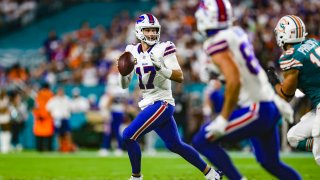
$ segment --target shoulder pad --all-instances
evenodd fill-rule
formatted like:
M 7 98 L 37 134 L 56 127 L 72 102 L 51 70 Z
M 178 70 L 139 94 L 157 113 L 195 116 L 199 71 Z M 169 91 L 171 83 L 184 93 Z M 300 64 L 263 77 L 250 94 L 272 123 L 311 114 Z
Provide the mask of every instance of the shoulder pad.
M 165 42 L 165 47 L 164 45 L 165 48 L 163 57 L 164 55 L 164 57 L 169 55 L 171 54 L 174 54 L 176 51 L 176 47 L 174 43 L 170 41 L 166 41 L 168 42 Z
M 127 52 L 131 52 L 136 45 L 132 44 L 130 44 L 126 46 L 125 51 Z
M 301 62 L 301 60 L 296 58 L 297 50 L 293 48 L 291 48 L 284 52 L 284 53 L 280 58 L 279 60 L 280 68 L 285 71 L 287 70 L 294 69 L 299 69 L 304 65 Z
M 211 56 L 215 54 L 225 50 L 228 49 L 228 42 L 225 40 L 221 40 L 216 42 L 212 41 L 213 42 L 209 43 L 205 46 L 205 50 L 207 54 Z

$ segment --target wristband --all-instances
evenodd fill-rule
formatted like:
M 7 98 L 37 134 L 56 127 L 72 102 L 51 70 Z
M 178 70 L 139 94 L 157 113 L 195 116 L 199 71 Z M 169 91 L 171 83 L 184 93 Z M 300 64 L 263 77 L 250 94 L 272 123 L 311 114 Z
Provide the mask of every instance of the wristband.
M 172 70 L 170 69 L 169 69 L 162 67 L 158 72 L 163 76 L 168 79 L 170 79 L 172 74 Z

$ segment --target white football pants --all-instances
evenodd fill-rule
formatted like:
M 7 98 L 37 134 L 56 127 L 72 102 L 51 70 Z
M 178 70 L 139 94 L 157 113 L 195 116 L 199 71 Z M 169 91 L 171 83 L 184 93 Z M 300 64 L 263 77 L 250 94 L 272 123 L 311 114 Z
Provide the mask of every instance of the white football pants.
M 316 118 L 320 118 L 320 112 L 319 107 L 317 111 L 315 109 L 309 112 L 302 117 L 299 123 L 298 123 L 289 130 L 287 134 L 287 138 L 290 145 L 295 148 L 297 147 L 299 142 L 308 138 L 312 137 L 312 126 L 313 128 L 315 121 L 316 123 Z M 314 137 L 312 151 L 315 159 L 318 165 L 320 165 L 320 136 Z

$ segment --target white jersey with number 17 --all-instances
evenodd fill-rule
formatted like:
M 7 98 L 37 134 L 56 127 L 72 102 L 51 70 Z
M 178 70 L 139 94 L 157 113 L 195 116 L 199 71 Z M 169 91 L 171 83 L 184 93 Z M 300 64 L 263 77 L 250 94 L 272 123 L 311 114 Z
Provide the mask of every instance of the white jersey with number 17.
M 153 54 L 155 58 L 163 58 L 164 66 L 170 69 L 180 69 L 179 65 L 176 58 L 176 47 L 172 42 L 168 41 L 166 42 L 156 43 L 155 45 L 151 46 L 149 50 L 145 52 L 142 51 L 142 47 L 140 43 L 133 45 L 127 45 L 126 50 L 132 54 L 136 62 L 134 69 L 134 73 L 137 75 L 140 89 L 142 93 L 142 99 L 139 103 L 139 108 L 144 108 L 149 105 L 156 101 L 161 100 L 165 101 L 175 106 L 174 100 L 172 96 L 171 84 L 171 80 L 168 79 L 159 74 L 155 69 L 151 61 L 150 57 L 150 53 L 154 53 Z

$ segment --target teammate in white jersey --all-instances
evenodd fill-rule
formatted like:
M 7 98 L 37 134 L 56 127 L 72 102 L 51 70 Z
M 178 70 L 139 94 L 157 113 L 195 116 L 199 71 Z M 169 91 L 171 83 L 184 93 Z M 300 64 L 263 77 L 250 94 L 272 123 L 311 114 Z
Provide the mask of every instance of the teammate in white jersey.
M 100 99 L 99 103 L 99 107 L 101 114 L 104 119 L 104 128 L 101 148 L 98 153 L 102 156 L 107 156 L 111 147 L 111 141 L 114 136 L 117 140 L 117 146 L 115 150 L 115 155 L 120 155 L 123 153 L 122 150 L 123 145 L 120 127 L 124 121 L 125 115 L 126 105 L 129 99 L 129 93 L 128 89 L 123 89 L 120 87 L 119 78 L 120 75 L 117 69 L 117 65 L 112 65 L 110 72 L 108 76 L 107 85 L 104 95 Z
M 281 112 L 292 120 L 292 110 L 289 104 L 276 95 L 268 81 L 267 75 L 260 65 L 256 58 L 251 44 L 248 39 L 247 34 L 239 27 L 232 26 L 232 9 L 229 0 L 205 0 L 200 2 L 199 7 L 196 12 L 197 26 L 199 31 L 207 37 L 204 43 L 204 48 L 206 52 L 210 57 L 212 62 L 217 68 L 219 73 L 224 76 L 225 83 L 225 89 L 224 102 L 220 113 L 215 120 L 205 124 L 195 136 L 193 140 L 193 144 L 197 150 L 205 156 L 230 179 L 235 180 L 244 178 L 234 166 L 230 159 L 224 150 L 219 146 L 219 142 L 224 141 L 230 142 L 250 138 L 257 161 L 270 173 L 280 179 L 301 179 L 299 175 L 292 169 L 281 162 L 279 156 L 279 141 L 277 125 Z
M 139 106 L 142 110 L 127 128 L 123 131 L 123 139 L 127 147 L 132 169 L 132 174 L 131 179 L 142 180 L 141 171 L 141 150 L 138 141 L 147 133 L 154 130 L 165 143 L 166 147 L 173 152 L 177 153 L 205 174 L 208 180 L 220 179 L 220 174 L 210 167 L 202 160 L 197 152 L 190 146 L 184 143 L 179 136 L 176 123 L 173 117 L 174 109 L 174 100 L 172 96 L 171 85 L 171 80 L 182 83 L 183 79 L 183 74 L 176 57 L 176 46 L 171 42 L 159 42 L 161 27 L 156 17 L 150 14 L 143 14 L 136 20 L 135 29 L 136 37 L 141 41 L 136 45 L 128 45 L 125 50 L 132 54 L 136 61 L 134 72 L 127 76 L 121 78 L 121 84 L 123 88 L 127 88 L 134 73 L 138 76 L 139 86 L 142 92 L 142 99 L 139 103 Z

